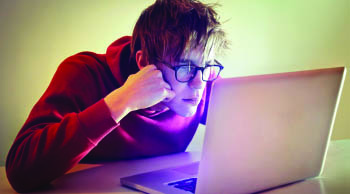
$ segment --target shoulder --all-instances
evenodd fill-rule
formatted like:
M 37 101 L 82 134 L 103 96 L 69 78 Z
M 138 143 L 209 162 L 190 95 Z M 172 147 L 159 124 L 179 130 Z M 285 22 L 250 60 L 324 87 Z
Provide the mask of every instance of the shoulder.
M 59 65 L 58 69 L 63 69 L 75 71 L 73 70 L 81 70 L 85 69 L 86 70 L 90 68 L 96 69 L 97 68 L 104 68 L 105 65 L 106 67 L 106 58 L 104 54 L 97 54 L 93 52 L 81 52 L 67 58 Z
M 105 55 L 101 54 L 97 54 L 92 52 L 82 52 L 71 56 L 62 61 L 58 67 L 55 73 L 50 85 L 54 86 L 54 88 L 62 88 L 76 90 L 76 89 L 80 90 L 84 89 L 88 90 L 95 85 L 98 85 L 103 76 L 104 77 L 110 78 L 111 72 L 110 74 L 108 66 L 106 62 Z
M 67 58 L 63 61 L 61 63 L 58 67 L 55 74 L 56 77 L 63 77 L 66 79 L 76 79 L 78 75 L 81 79 L 99 79 L 102 77 L 106 78 L 113 79 L 113 76 L 109 67 L 107 63 L 105 54 L 97 54 L 93 52 L 81 52 Z

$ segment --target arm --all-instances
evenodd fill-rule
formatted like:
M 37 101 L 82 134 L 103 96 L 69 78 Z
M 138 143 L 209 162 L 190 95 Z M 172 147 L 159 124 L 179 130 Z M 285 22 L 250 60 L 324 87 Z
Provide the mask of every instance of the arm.
M 118 122 L 127 114 L 131 111 L 150 106 L 157 103 L 170 95 L 172 91 L 168 91 L 168 86 L 158 83 L 163 77 L 155 76 L 160 74 L 154 66 L 145 68 L 138 73 L 131 76 L 123 86 L 113 91 L 103 99 L 99 99 L 96 95 L 98 87 L 88 70 L 80 65 L 73 64 L 67 61 L 61 64 L 47 90 L 42 97 L 34 107 L 25 124 L 22 128 L 10 150 L 7 158 L 6 167 L 7 174 L 9 181 L 15 190 L 19 192 L 24 192 L 33 190 L 49 183 L 66 172 L 79 162 L 85 156 L 107 135 L 116 127 Z
M 117 126 L 117 123 L 111 118 L 109 110 L 103 100 L 98 100 L 96 96 L 89 94 L 89 92 L 96 92 L 96 85 L 86 67 L 80 63 L 77 64 L 72 58 L 63 62 L 58 69 L 48 88 L 40 99 L 33 108 L 26 122 L 17 136 L 8 154 L 6 164 L 6 170 L 9 181 L 15 190 L 19 192 L 23 192 L 30 191 L 46 184 L 58 177 L 62 175 L 76 164 L 92 149 L 97 145 L 99 141 Z

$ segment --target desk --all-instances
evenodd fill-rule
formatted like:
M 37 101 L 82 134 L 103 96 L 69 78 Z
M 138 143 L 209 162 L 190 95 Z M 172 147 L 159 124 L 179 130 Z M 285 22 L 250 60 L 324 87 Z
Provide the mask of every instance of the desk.
M 50 187 L 34 193 L 107 193 L 123 193 L 132 194 L 137 192 L 121 186 L 119 180 L 122 177 L 131 175 L 174 166 L 181 165 L 200 160 L 200 152 L 186 152 L 182 153 L 157 157 L 153 158 L 133 160 L 113 162 L 100 164 L 79 164 L 72 169 L 63 176 L 55 180 Z M 350 139 L 347 140 L 339 140 L 331 142 L 329 148 L 323 173 L 320 177 L 296 183 L 265 192 L 263 194 L 341 194 L 350 194 Z M 0 194 L 11 194 L 16 193 L 10 186 L 6 178 L 5 169 L 2 165 L 0 168 Z

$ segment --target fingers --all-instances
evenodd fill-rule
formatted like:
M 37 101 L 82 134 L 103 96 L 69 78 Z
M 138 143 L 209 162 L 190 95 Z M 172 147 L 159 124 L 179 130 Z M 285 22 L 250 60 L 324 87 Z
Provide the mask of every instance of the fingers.
M 159 112 L 158 111 L 168 110 L 169 108 L 162 102 L 159 103 L 154 105 L 154 106 L 148 108 L 151 110 Z
M 147 65 L 134 75 L 130 75 L 126 82 L 123 86 L 125 93 L 127 93 L 128 101 L 131 105 L 135 110 L 149 107 L 161 102 L 166 102 L 170 101 L 175 97 L 175 93 L 170 86 L 163 78 L 162 70 L 161 72 L 155 65 Z M 139 97 L 142 96 L 142 98 Z
M 153 76 L 157 77 L 161 79 L 160 83 L 159 83 L 161 87 L 163 87 L 165 89 L 164 92 L 164 100 L 163 98 L 162 102 L 168 102 L 172 100 L 175 96 L 176 95 L 174 91 L 172 89 L 170 85 L 164 80 L 163 75 L 161 71 L 157 69 L 157 67 L 153 65 L 149 65 L 149 66 L 154 66 L 149 68 L 155 70 Z
M 166 88 L 165 91 L 166 89 L 166 93 L 165 97 L 162 102 L 168 102 L 172 100 L 176 95 L 174 91 L 171 90 Z
M 157 68 L 155 65 L 147 65 L 141 69 L 140 70 L 140 71 L 135 74 L 144 75 L 146 75 L 151 74 L 149 73 L 153 71 L 158 69 Z
M 164 97 L 165 97 L 162 102 L 168 102 L 172 100 L 175 96 L 176 95 L 174 91 L 173 91 L 171 87 L 168 83 L 164 81 L 163 77 L 162 76 L 161 86 L 164 87 L 165 91 L 164 92 Z
M 155 65 L 151 64 L 150 64 L 146 66 L 139 71 L 145 72 L 154 71 L 152 70 L 157 70 L 157 67 Z
M 140 75 L 145 77 L 146 78 L 158 78 L 163 79 L 162 74 L 162 72 L 154 65 L 148 65 L 146 66 L 139 71 L 138 74 L 140 74 Z

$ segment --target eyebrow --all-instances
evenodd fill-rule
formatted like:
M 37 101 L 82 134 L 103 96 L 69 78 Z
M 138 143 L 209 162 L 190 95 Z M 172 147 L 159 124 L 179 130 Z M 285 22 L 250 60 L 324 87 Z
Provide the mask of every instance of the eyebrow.
M 199 65 L 192 60 L 186 59 L 181 59 L 177 62 L 180 63 L 186 63 L 190 62 L 192 66 L 192 64 L 195 66 L 200 67 L 202 66 L 197 66 Z M 207 61 L 204 63 L 204 67 L 210 62 L 212 61 Z
M 181 59 L 180 58 L 179 63 L 190 62 L 192 63 L 190 64 L 194 63 L 192 60 L 186 59 Z

